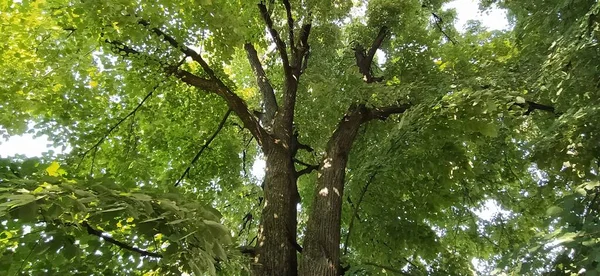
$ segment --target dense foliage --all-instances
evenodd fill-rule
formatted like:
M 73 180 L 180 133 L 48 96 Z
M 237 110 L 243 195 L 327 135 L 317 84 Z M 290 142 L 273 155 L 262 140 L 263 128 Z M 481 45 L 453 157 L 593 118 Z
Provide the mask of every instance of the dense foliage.
M 158 1 L 5 0 L 0 2 L 0 69 L 0 132 L 5 138 L 25 133 L 50 136 L 55 147 L 71 148 L 68 153 L 30 159 L 20 155 L 0 160 L 0 275 L 76 274 L 89 275 L 249 275 L 322 275 L 344 274 L 349 275 L 525 275 L 595 275 L 600 273 L 600 183 L 598 178 L 600 119 L 600 4 L 591 0 L 481 1 L 481 8 L 498 7 L 508 10 L 512 30 L 488 31 L 478 22 L 470 22 L 463 32 L 454 29 L 455 11 L 442 9 L 443 0 L 299 1 L 166 0 Z

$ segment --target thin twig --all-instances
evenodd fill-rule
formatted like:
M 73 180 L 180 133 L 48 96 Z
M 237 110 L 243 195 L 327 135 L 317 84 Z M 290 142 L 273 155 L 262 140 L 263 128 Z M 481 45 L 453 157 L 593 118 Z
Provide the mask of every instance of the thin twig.
M 34 251 L 36 247 L 37 247 L 39 243 L 39 238 L 38 240 L 28 254 L 25 259 L 24 258 L 19 269 L 16 275 L 20 275 L 25 265 L 25 264 Z
M 90 169 L 90 176 L 93 176 L 94 167 L 97 154 L 98 150 L 98 147 L 95 147 L 92 155 L 92 161 Z
M 93 150 L 97 151 L 98 147 L 103 143 L 103 141 L 107 139 L 110 134 L 126 120 L 130 117 L 134 115 L 143 105 L 154 93 L 158 88 L 162 82 L 163 82 L 181 66 L 185 60 L 185 57 L 180 60 L 178 64 L 167 71 L 165 78 L 161 82 L 157 83 L 135 108 L 122 118 L 105 133 L 103 137 L 97 141 L 94 145 L 83 153 L 81 157 L 80 161 L 77 166 L 77 170 L 89 152 Z
M 178 186 L 184 178 L 188 175 L 191 168 L 199 158 L 204 151 L 216 137 L 218 134 L 223 128 L 226 122 L 232 111 L 232 109 L 228 109 L 228 110 L 219 124 L 215 132 L 209 138 L 200 149 L 191 162 L 179 179 L 176 181 L 175 186 Z
M 147 256 L 159 258 L 163 258 L 162 254 L 146 251 L 132 246 L 124 243 L 106 235 L 101 231 L 95 229 L 89 225 L 87 221 L 83 221 L 81 225 L 86 228 L 88 234 L 92 235 L 97 236 L 112 244 L 117 246 L 122 249 L 126 249 L 130 251 L 136 252 L 143 256 Z
M 434 22 L 437 27 L 442 34 L 454 45 L 458 44 L 457 43 L 457 42 L 448 35 L 443 29 L 441 25 L 443 22 L 442 18 L 438 15 L 437 14 L 432 12 L 431 14 L 432 14 L 434 18 Z
M 364 187 L 362 188 L 361 193 L 357 202 L 355 206 L 354 211 L 349 224 L 348 231 L 344 244 L 344 255 L 346 255 L 348 251 L 348 248 L 350 236 L 353 229 L 355 219 L 358 215 L 359 208 L 369 187 L 373 181 L 374 177 L 376 176 L 377 172 L 371 174 Z
M 153 88 L 143 99 L 134 109 L 125 116 L 122 118 L 107 131 L 93 146 L 86 151 L 84 152 L 78 165 L 77 166 L 77 170 L 89 152 L 96 149 L 102 144 L 105 139 L 107 139 L 110 134 L 127 119 L 137 112 L 141 107 L 153 94 L 159 86 L 159 84 L 156 84 Z

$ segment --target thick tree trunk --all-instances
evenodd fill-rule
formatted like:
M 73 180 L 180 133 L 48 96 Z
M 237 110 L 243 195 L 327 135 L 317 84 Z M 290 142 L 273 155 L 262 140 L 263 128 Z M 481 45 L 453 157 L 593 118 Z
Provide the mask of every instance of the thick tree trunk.
M 266 159 L 266 168 L 263 206 L 254 269 L 254 274 L 258 276 L 281 275 L 297 275 L 296 234 L 297 220 L 296 213 L 297 193 L 295 171 L 289 147 L 280 141 L 276 141 L 264 146 Z
M 345 170 L 350 150 L 353 142 L 368 110 L 363 106 L 358 106 L 350 109 L 349 113 L 344 117 L 328 142 L 325 156 L 317 175 L 317 185 L 312 208 L 308 222 L 303 252 L 303 258 L 300 271 L 300 275 L 312 276 L 316 275 L 323 276 L 339 276 L 340 237 L 342 199 L 344 186 Z

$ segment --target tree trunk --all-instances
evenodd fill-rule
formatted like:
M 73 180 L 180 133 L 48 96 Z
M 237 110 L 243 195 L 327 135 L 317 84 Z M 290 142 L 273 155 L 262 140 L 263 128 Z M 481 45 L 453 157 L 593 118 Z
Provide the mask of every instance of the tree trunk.
M 353 142 L 368 110 L 363 105 L 356 107 L 352 107 L 349 112 L 342 120 L 328 142 L 325 156 L 317 175 L 317 185 L 312 208 L 307 226 L 306 236 L 304 241 L 303 258 L 300 271 L 301 275 L 312 276 L 316 275 L 323 276 L 338 276 L 339 272 L 341 212 L 342 208 L 342 199 L 344 186 L 345 170 L 350 150 Z
M 295 171 L 290 150 L 288 146 L 279 140 L 275 140 L 263 146 L 266 159 L 266 168 L 263 207 L 257 247 L 257 253 L 253 270 L 255 275 L 265 276 L 274 275 L 297 275 L 296 236 L 297 219 L 296 214 L 297 192 L 295 180 Z

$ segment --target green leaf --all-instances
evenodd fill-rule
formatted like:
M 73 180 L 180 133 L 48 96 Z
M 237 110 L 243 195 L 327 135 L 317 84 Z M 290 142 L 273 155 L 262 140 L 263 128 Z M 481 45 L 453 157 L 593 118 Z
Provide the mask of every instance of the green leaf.
M 546 215 L 549 216 L 556 216 L 563 212 L 563 209 L 561 207 L 555 206 L 551 206 L 553 207 L 548 208 L 546 212 Z

